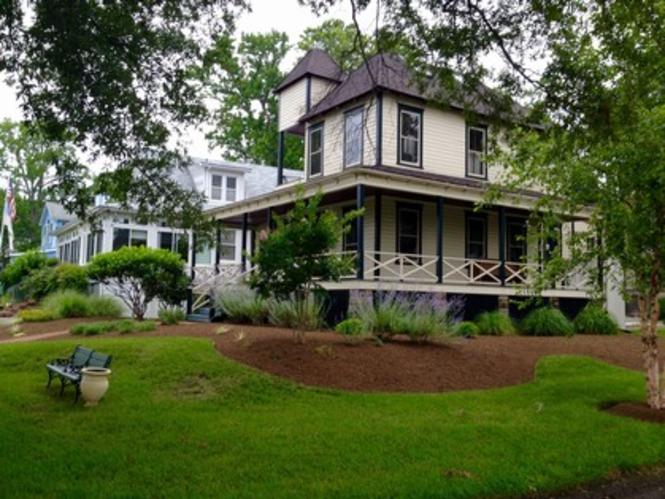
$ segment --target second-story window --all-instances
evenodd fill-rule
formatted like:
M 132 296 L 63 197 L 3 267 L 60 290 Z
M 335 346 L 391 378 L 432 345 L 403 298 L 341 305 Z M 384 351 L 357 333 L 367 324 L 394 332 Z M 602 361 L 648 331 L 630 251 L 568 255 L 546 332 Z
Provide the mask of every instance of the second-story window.
M 237 197 L 237 179 L 235 176 L 231 176 L 219 174 L 211 174 L 211 184 L 210 199 L 218 201 L 225 201 L 229 202 L 236 201 Z
M 310 127 L 308 140 L 309 146 L 308 162 L 309 166 L 309 175 L 312 176 L 320 175 L 322 173 L 323 161 L 323 123 Z
M 344 153 L 344 166 L 346 167 L 358 165 L 362 163 L 362 134 L 363 112 L 362 107 L 354 110 L 347 112 L 345 116 L 345 131 L 344 142 L 345 146 Z
M 472 177 L 487 178 L 486 164 L 484 161 L 484 156 L 486 152 L 486 129 L 481 127 L 468 127 L 467 152 L 467 175 Z
M 422 111 L 418 109 L 406 107 L 400 107 L 399 111 L 398 138 L 398 163 L 403 165 L 420 167 L 421 163 L 422 118 Z

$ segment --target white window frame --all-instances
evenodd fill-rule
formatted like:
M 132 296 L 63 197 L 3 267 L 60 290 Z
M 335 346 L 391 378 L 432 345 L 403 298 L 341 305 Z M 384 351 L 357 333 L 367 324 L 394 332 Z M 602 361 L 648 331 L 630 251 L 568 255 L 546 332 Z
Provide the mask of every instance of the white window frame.
M 220 262 L 235 262 L 239 261 L 239 248 L 240 246 L 238 241 L 239 237 L 240 231 L 236 229 L 222 229 L 220 232 L 220 237 L 219 246 L 221 251 L 222 246 L 227 247 L 233 247 L 233 259 L 223 258 L 222 256 L 222 252 L 220 251 Z M 233 243 L 223 242 L 222 237 L 222 232 L 226 232 L 233 233 Z
M 487 130 L 485 127 L 475 126 L 468 126 L 467 131 L 467 145 L 466 149 L 467 159 L 467 176 L 469 177 L 485 179 L 487 178 L 487 165 L 483 158 L 486 154 L 487 142 Z M 472 131 L 477 131 L 482 133 L 483 140 L 482 141 L 482 151 L 472 150 L 471 147 L 471 135 Z M 473 163 L 472 158 L 476 158 L 481 169 L 480 173 L 471 171 Z
M 364 109 L 362 106 L 348 111 L 344 114 L 344 167 L 349 167 L 361 165 L 363 161 L 363 131 Z M 358 142 L 358 149 L 359 153 L 357 160 L 353 161 L 349 159 L 349 146 L 353 140 L 353 142 Z M 359 116 L 360 122 L 356 128 L 352 129 L 348 128 L 351 120 Z M 350 134 L 358 134 L 351 137 Z
M 210 172 L 209 189 L 209 198 L 211 201 L 222 202 L 234 202 L 239 200 L 240 182 L 240 177 L 236 175 L 232 175 L 221 172 Z M 235 187 L 229 187 L 229 179 L 235 179 Z M 229 192 L 234 191 L 233 199 L 230 199 Z M 219 179 L 219 186 L 214 185 L 217 179 Z M 219 194 L 217 198 L 215 194 Z
M 309 177 L 316 177 L 323 174 L 324 167 L 323 163 L 324 155 L 324 124 L 321 122 L 309 127 L 308 132 L 308 152 L 307 157 L 308 173 Z M 320 157 L 320 170 L 316 173 L 312 173 L 312 156 L 317 153 Z M 312 135 L 317 132 L 321 134 L 320 143 L 320 148 L 314 152 L 312 149 Z
M 422 149 L 423 111 L 418 109 L 405 106 L 399 106 L 398 123 L 398 164 L 408 166 L 421 168 L 422 163 Z M 403 114 L 408 114 L 417 117 L 418 121 L 418 131 L 416 139 L 402 135 Z M 404 150 L 402 143 L 403 140 L 416 140 L 417 161 L 413 162 L 413 161 L 404 160 L 402 157 Z

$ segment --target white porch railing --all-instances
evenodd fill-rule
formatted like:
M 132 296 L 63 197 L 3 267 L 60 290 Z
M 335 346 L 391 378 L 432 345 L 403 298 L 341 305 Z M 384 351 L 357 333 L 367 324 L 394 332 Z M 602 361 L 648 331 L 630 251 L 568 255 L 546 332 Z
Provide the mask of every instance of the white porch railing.
M 386 280 L 410 282 L 437 282 L 436 267 L 438 260 L 438 256 L 428 255 L 395 253 L 387 252 L 378 252 L 366 251 L 364 254 L 365 261 L 364 275 L 365 279 L 374 279 L 376 274 L 380 273 L 380 280 Z

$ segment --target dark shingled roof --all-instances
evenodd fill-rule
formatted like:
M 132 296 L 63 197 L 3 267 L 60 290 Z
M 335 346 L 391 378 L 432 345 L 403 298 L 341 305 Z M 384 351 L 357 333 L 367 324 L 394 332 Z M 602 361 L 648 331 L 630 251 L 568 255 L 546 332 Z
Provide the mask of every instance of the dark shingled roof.
M 274 92 L 278 92 L 306 76 L 311 75 L 338 82 L 342 81 L 344 75 L 342 71 L 335 61 L 323 50 L 314 48 L 308 51 L 298 62 L 294 68 L 275 89 Z
M 483 85 L 478 86 L 474 95 L 467 95 L 468 99 L 466 103 L 457 102 L 449 97 L 437 82 L 433 81 L 421 88 L 414 80 L 406 64 L 402 58 L 393 54 L 379 54 L 374 56 L 351 73 L 308 112 L 300 118 L 300 122 L 304 122 L 344 104 L 378 89 L 390 91 L 418 99 L 445 102 L 452 108 L 461 109 L 467 108 L 483 115 L 491 114 L 491 106 L 487 104 L 492 95 L 492 90 Z M 512 103 L 513 111 L 517 113 L 525 112 L 517 103 Z

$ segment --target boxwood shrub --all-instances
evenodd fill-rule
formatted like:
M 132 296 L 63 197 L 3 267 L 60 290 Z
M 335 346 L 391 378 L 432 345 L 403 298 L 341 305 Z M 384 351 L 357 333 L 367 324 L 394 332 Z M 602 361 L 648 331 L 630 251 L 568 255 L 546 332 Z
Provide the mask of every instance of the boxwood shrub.
M 468 337 L 474 337 L 480 335 L 480 330 L 478 326 L 473 322 L 467 321 L 458 323 L 455 329 L 455 333 L 459 336 Z
M 569 336 L 574 334 L 573 324 L 559 309 L 549 306 L 545 306 L 533 310 L 523 319 L 520 329 L 522 334 L 532 336 Z

